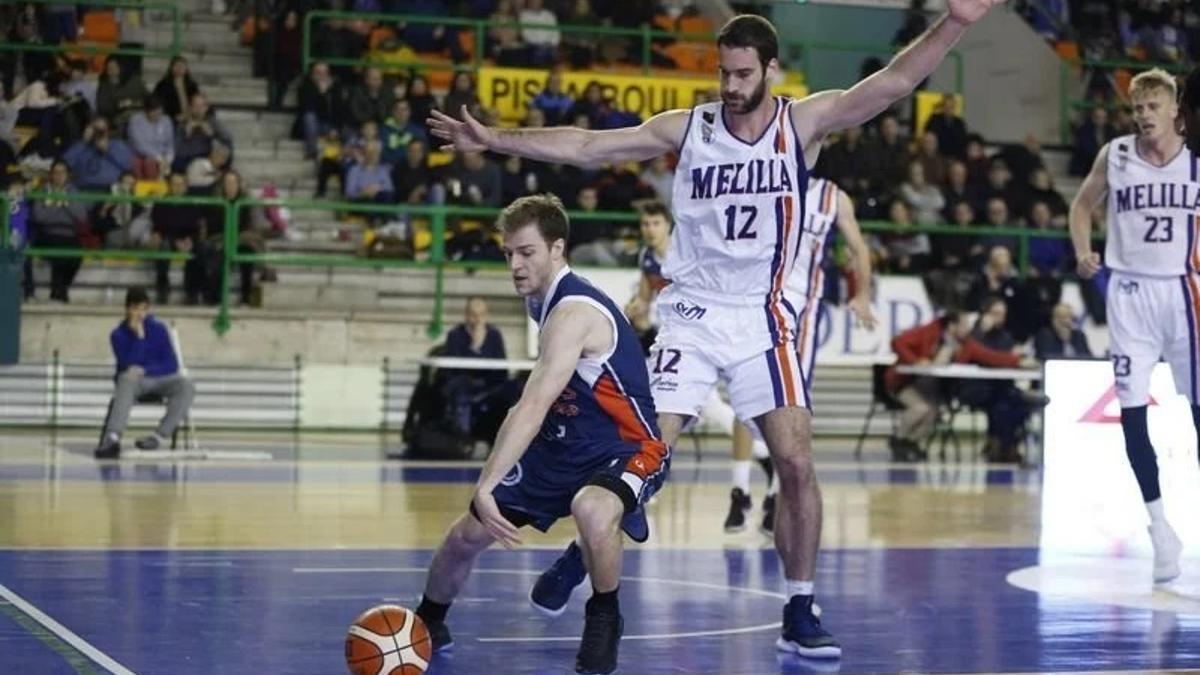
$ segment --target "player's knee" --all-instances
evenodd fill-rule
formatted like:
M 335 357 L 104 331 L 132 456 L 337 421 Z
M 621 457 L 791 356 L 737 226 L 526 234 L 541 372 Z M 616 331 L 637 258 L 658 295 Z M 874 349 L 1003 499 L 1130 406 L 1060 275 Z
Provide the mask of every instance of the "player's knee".
M 491 538 L 483 524 L 472 514 L 468 513 L 452 528 L 447 535 L 444 547 L 456 555 L 469 555 L 485 548 L 490 544 Z
M 809 452 L 793 452 L 781 457 L 775 458 L 776 472 L 782 482 L 800 485 L 807 485 L 816 481 L 815 468 Z
M 610 490 L 598 486 L 590 485 L 580 490 L 572 501 L 571 510 L 578 527 L 583 530 L 615 528 L 624 511 L 624 507 L 619 497 Z

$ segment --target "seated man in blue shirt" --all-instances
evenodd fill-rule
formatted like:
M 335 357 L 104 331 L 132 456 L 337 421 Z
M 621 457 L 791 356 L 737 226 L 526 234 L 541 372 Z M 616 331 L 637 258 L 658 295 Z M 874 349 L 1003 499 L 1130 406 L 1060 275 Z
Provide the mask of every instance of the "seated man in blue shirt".
M 110 339 L 116 362 L 116 388 L 111 412 L 99 446 L 93 454 L 99 459 L 117 458 L 120 453 L 120 441 L 134 404 L 139 397 L 147 395 L 162 396 L 167 402 L 167 409 L 154 434 L 138 439 L 135 444 L 139 449 L 150 450 L 162 447 L 184 418 L 193 401 L 194 384 L 181 373 L 168 328 L 149 314 L 149 296 L 142 287 L 131 287 L 127 293 L 125 303 L 125 319 L 112 331 Z

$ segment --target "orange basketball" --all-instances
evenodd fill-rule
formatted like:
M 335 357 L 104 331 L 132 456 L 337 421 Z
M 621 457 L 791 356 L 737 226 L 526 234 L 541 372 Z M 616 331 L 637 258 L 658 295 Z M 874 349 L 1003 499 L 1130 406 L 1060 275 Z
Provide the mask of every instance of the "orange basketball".
M 416 614 L 407 608 L 395 605 L 381 605 L 370 609 L 359 616 L 349 628 L 345 643 L 345 651 L 348 668 L 353 675 L 421 675 L 428 668 L 432 653 L 431 639 L 424 623 Z

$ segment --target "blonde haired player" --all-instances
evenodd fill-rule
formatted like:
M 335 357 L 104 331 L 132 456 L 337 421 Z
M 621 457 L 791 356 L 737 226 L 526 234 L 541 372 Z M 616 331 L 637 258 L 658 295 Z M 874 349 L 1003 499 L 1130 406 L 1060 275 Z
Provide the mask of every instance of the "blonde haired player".
M 809 167 L 814 165 L 827 134 L 868 121 L 914 90 L 933 71 L 965 31 L 1001 0 L 947 0 L 947 13 L 885 67 L 849 89 L 824 91 L 796 101 L 768 96 L 767 83 L 780 75 L 775 27 L 759 16 L 741 15 L 730 20 L 717 35 L 721 101 L 660 113 L 635 128 L 596 131 L 573 128 L 497 129 L 480 124 L 462 108 L 459 119 L 435 111 L 429 121 L 432 133 L 459 151 L 491 150 L 541 161 L 589 166 L 650 158 L 678 150 L 672 202 L 677 227 L 663 273 L 672 283 L 657 300 L 662 324 L 655 349 L 664 356 L 664 367 L 654 391 L 663 438 L 673 444 L 686 420 L 697 413 L 720 377 L 728 379 L 731 401 L 739 418 L 753 419 L 767 441 L 780 485 L 774 537 L 784 570 L 787 603 L 776 648 L 809 657 L 840 658 L 841 646 L 813 613 L 815 571 L 820 538 L 822 503 L 811 455 L 811 418 L 807 380 L 795 355 L 800 316 L 784 285 L 797 260 Z
M 1175 80 L 1166 72 L 1156 68 L 1134 77 L 1129 88 L 1138 133 L 1114 139 L 1101 149 L 1070 209 L 1070 226 L 1080 277 L 1091 278 L 1101 269 L 1100 256 L 1091 250 L 1092 212 L 1107 198 L 1107 240 L 1104 263 L 1111 271 L 1107 299 L 1110 348 L 1127 456 L 1150 517 L 1149 533 L 1154 549 L 1153 579 L 1161 584 L 1180 575 L 1181 542 L 1164 515 L 1155 451 L 1149 437 L 1147 421 L 1148 391 L 1151 374 L 1160 357 L 1170 365 L 1177 391 L 1186 395 L 1191 403 L 1194 422 L 1200 432 L 1198 349 L 1200 282 L 1196 274 L 1200 261 L 1195 218 L 1200 209 L 1200 161 L 1186 149 L 1176 124 L 1179 112 Z

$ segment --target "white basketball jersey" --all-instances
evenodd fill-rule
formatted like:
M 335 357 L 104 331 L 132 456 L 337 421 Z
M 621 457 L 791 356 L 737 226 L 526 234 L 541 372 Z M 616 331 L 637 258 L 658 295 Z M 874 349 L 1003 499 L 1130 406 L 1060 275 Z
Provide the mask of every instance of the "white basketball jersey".
M 1107 173 L 1109 195 L 1107 207 L 1108 229 L 1105 262 L 1112 269 L 1135 275 L 1172 277 L 1200 268 L 1200 260 L 1196 248 L 1196 214 L 1200 212 L 1200 185 L 1197 160 L 1185 147 L 1165 166 L 1157 167 L 1138 156 L 1135 135 L 1116 138 L 1109 145 Z
M 837 222 L 839 188 L 833 182 L 823 178 L 810 178 L 805 200 L 805 213 L 799 241 L 797 259 L 787 282 L 786 291 L 792 302 L 807 302 L 820 297 L 824 282 L 822 264 L 826 253 L 825 247 L 830 232 Z
M 663 276 L 681 288 L 727 298 L 736 303 L 742 296 L 773 297 L 778 301 L 797 256 L 808 174 L 789 114 L 791 99 L 776 96 L 774 119 L 758 139 L 749 142 L 734 136 L 727 127 L 722 102 L 697 105 L 691 112 L 674 178 L 672 209 L 676 220 L 668 254 L 663 264 Z

